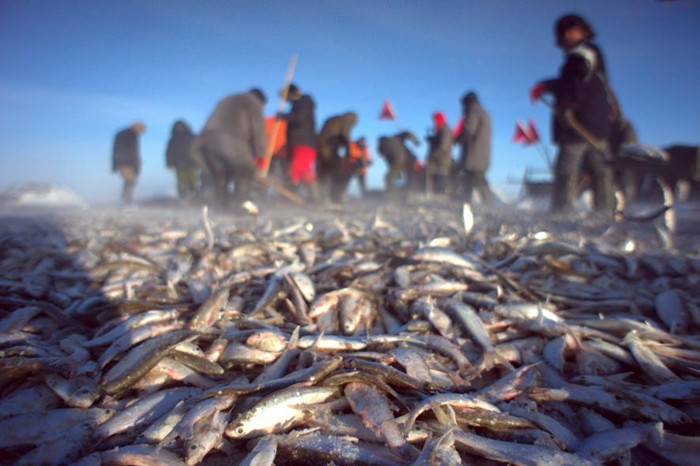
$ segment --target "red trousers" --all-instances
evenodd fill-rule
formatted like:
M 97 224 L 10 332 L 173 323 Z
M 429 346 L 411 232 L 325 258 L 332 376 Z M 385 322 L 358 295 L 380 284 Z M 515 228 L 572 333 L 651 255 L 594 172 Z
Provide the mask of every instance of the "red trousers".
M 306 184 L 312 183 L 316 181 L 316 176 L 314 168 L 314 164 L 316 160 L 316 148 L 308 146 L 297 145 L 291 147 L 291 154 L 289 168 L 289 175 L 292 181 L 296 186 L 300 181 Z

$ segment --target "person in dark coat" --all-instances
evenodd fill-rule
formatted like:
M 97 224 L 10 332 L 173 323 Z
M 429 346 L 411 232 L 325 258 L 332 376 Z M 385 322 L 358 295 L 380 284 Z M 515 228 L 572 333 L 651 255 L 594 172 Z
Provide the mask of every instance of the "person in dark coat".
M 428 193 L 439 193 L 443 194 L 447 192 L 449 174 L 452 166 L 452 132 L 446 121 L 444 114 L 438 111 L 433 114 L 434 129 L 433 134 L 426 138 L 429 144 L 429 151 L 426 164 L 428 189 Z
M 317 171 L 323 190 L 326 186 L 330 186 L 330 197 L 332 202 L 340 202 L 352 174 L 344 173 L 341 161 L 341 151 L 347 156 L 350 150 L 350 145 L 352 141 L 350 133 L 357 122 L 357 116 L 353 111 L 340 115 L 331 117 L 326 120 L 319 134 L 318 143 Z
M 315 126 L 315 103 L 311 96 L 303 93 L 297 85 L 290 84 L 287 95 L 287 100 L 292 103 L 289 113 L 278 115 L 287 121 L 287 151 L 289 155 L 289 167 L 288 172 L 292 185 L 296 187 L 301 183 L 307 186 L 311 200 L 318 200 L 320 196 L 316 174 L 314 166 L 317 158 L 317 136 Z
M 181 200 L 186 201 L 194 198 L 197 193 L 198 189 L 199 168 L 196 161 L 192 155 L 192 145 L 196 136 L 184 120 L 178 120 L 173 125 L 171 132 L 171 136 L 166 149 L 166 164 L 167 168 L 176 170 L 178 195 Z
M 406 184 L 406 191 L 412 190 L 413 178 L 412 173 L 414 164 L 417 159 L 408 146 L 407 142 L 410 141 L 414 146 L 418 146 L 420 143 L 419 139 L 410 131 L 403 131 L 393 136 L 387 137 L 380 137 L 378 143 L 378 151 L 385 161 L 389 169 L 384 178 L 385 188 L 389 196 L 395 189 L 395 183 L 398 178 L 404 177 Z
M 595 36 L 589 24 L 578 15 L 567 15 L 560 18 L 555 25 L 556 44 L 565 52 L 565 59 L 558 78 L 539 82 L 529 92 L 533 102 L 546 93 L 554 95 L 553 140 L 559 147 L 555 167 L 553 194 L 551 208 L 553 212 L 565 212 L 570 210 L 576 193 L 580 166 L 584 159 L 592 176 L 595 209 L 599 211 L 612 211 L 612 171 L 607 161 L 607 143 L 610 132 L 610 103 L 607 88 L 603 56 L 598 47 L 590 42 Z
M 142 122 L 136 122 L 127 128 L 120 130 L 115 137 L 113 147 L 112 167 L 114 173 L 119 172 L 124 182 L 122 194 L 122 201 L 130 204 L 133 200 L 133 193 L 141 168 L 141 160 L 139 144 L 139 136 L 145 132 L 146 128 Z
M 350 145 L 349 160 L 349 166 L 352 173 L 351 177 L 356 176 L 361 193 L 364 198 L 367 193 L 366 179 L 367 173 L 367 169 L 372 163 L 369 148 L 367 145 L 365 137 L 361 137 Z
M 234 199 L 238 202 L 247 201 L 256 172 L 254 157 L 264 157 L 266 139 L 263 109 L 266 99 L 264 93 L 257 88 L 248 92 L 229 96 L 219 101 L 213 112 L 209 117 L 203 129 L 193 142 L 192 153 L 200 166 L 211 174 L 215 181 L 216 199 L 220 206 L 225 206 L 228 201 L 228 185 L 232 180 L 235 184 Z
M 475 93 L 469 92 L 462 97 L 462 118 L 461 123 L 457 129 L 454 143 L 460 145 L 460 156 L 457 166 L 459 177 L 455 190 L 458 197 L 467 202 L 471 202 L 473 192 L 478 191 L 481 202 L 491 204 L 492 196 L 485 175 L 490 165 L 491 151 L 491 118 L 481 105 Z

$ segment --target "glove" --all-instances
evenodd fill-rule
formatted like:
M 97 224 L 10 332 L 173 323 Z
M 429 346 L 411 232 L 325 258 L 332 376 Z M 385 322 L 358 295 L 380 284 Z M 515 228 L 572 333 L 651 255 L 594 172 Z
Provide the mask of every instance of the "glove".
M 539 100 L 542 95 L 546 90 L 546 88 L 544 84 L 540 82 L 538 82 L 530 89 L 529 94 L 531 102 L 533 103 L 538 100 Z

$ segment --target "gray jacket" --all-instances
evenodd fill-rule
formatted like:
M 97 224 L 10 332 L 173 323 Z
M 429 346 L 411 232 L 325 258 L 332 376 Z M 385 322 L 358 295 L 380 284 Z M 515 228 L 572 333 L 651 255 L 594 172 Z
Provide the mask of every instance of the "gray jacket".
M 233 164 L 252 164 L 254 156 L 260 157 L 264 156 L 266 146 L 265 127 L 263 112 L 263 103 L 252 91 L 229 96 L 219 101 L 200 134 L 195 138 L 192 149 L 193 155 L 200 165 L 206 168 L 204 161 L 203 153 L 207 152 L 212 155 L 222 157 Z
M 483 108 L 477 100 L 469 104 L 465 110 L 463 116 L 462 130 L 455 142 L 461 145 L 461 150 L 459 162 L 459 167 L 468 171 L 479 172 L 486 172 L 490 166 L 491 148 L 491 120 L 488 114 Z
M 403 170 L 411 170 L 416 157 L 407 146 L 407 141 L 411 141 L 415 145 L 420 144 L 418 139 L 412 132 L 405 131 L 390 137 L 379 137 L 378 151 L 384 158 L 387 164 L 391 168 L 397 168 Z
M 429 137 L 430 148 L 427 163 L 430 172 L 435 175 L 448 175 L 450 171 L 452 163 L 452 133 L 449 126 L 445 123 L 435 135 Z

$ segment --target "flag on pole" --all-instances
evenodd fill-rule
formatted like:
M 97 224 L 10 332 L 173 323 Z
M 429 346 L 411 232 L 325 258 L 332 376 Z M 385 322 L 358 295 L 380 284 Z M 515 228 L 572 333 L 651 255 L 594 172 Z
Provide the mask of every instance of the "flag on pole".
M 533 119 L 529 119 L 528 121 L 529 129 L 531 135 L 535 142 L 541 141 L 540 140 L 539 133 L 537 129 Z
M 460 117 L 454 128 L 452 132 L 453 136 L 453 140 L 457 140 L 460 136 L 463 130 L 464 122 L 464 118 Z
M 527 125 L 521 122 L 516 122 L 515 134 L 513 137 L 513 142 L 518 143 L 523 143 L 526 145 L 537 144 L 537 147 L 551 172 L 552 169 L 552 164 L 547 149 L 540 139 L 539 134 L 533 119 L 529 119 Z
M 391 104 L 388 99 L 385 99 L 379 117 L 380 120 L 389 120 L 396 121 L 396 115 L 392 105 Z
M 521 122 L 516 122 L 516 127 L 515 134 L 513 138 L 513 142 L 519 143 L 520 142 L 527 144 L 525 145 L 533 144 L 539 141 L 539 135 L 537 131 L 534 126 L 534 122 L 530 120 L 527 126 Z

